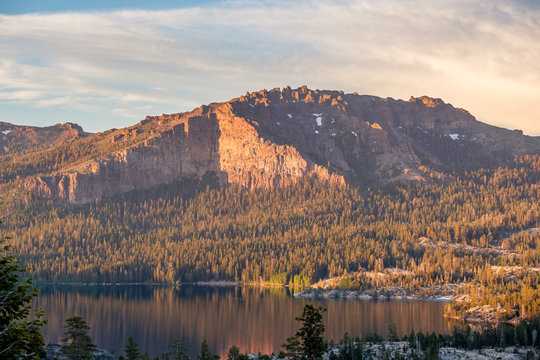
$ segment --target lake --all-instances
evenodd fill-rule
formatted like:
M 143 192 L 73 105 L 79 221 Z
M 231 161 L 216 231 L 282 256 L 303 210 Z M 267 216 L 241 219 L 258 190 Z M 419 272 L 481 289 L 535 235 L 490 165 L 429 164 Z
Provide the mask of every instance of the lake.
M 167 350 L 167 346 L 173 338 L 181 338 L 194 359 L 202 343 L 205 338 L 213 352 L 225 357 L 230 346 L 234 344 L 243 352 L 278 353 L 286 338 L 294 334 L 298 326 L 294 318 L 301 314 L 304 304 L 313 303 L 328 309 L 324 316 L 326 327 L 325 337 L 336 342 L 347 332 L 354 337 L 374 331 L 386 337 L 389 325 L 395 324 L 399 336 L 418 330 L 441 333 L 451 331 L 455 323 L 443 318 L 445 302 L 413 300 L 363 300 L 334 300 L 316 301 L 293 298 L 288 289 L 281 288 L 231 287 L 215 287 L 184 285 L 177 287 L 135 285 L 89 286 L 58 285 L 40 287 L 41 293 L 37 305 L 46 312 L 48 323 L 44 328 L 45 343 L 60 343 L 66 318 L 75 315 L 84 317 L 91 328 L 90 334 L 95 344 L 110 351 L 122 354 L 127 337 L 132 336 L 142 350 L 156 356 Z

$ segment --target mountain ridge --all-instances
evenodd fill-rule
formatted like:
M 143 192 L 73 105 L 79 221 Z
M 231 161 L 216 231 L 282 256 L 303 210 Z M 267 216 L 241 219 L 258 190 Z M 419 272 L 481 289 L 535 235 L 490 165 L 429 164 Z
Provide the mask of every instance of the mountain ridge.
M 14 169 L 9 175 L 22 178 L 26 189 L 40 196 L 63 199 L 75 203 L 84 203 L 121 193 L 168 183 L 184 178 L 201 178 L 210 175 L 215 176 L 221 185 L 234 184 L 249 188 L 280 186 L 304 176 L 313 176 L 332 183 L 366 186 L 380 186 L 391 183 L 432 182 L 451 178 L 455 173 L 487 166 L 499 166 L 519 155 L 540 153 L 540 139 L 524 135 L 519 131 L 506 130 L 479 122 L 466 110 L 454 107 L 440 99 L 426 96 L 412 97 L 407 101 L 326 90 L 312 90 L 303 85 L 295 90 L 288 87 L 249 93 L 226 102 L 204 105 L 189 112 L 151 116 L 130 127 L 89 134 L 73 124 L 55 125 L 58 141 L 44 142 L 33 147 L 20 145 L 19 154 L 8 148 L 10 139 L 16 135 L 18 127 L 5 123 L 0 124 L 0 144 L 9 149 L 0 158 Z M 49 159 L 50 166 L 35 170 L 28 154 L 34 154 L 35 162 L 49 164 L 40 158 L 44 148 L 49 153 L 58 153 L 55 159 Z M 18 161 L 29 165 L 19 171 L 12 163 Z M 67 153 L 71 154 L 68 160 L 57 161 Z

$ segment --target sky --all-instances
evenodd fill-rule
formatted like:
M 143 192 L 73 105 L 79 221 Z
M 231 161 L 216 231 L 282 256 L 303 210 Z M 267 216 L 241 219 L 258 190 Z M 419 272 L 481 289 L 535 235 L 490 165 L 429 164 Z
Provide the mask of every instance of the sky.
M 540 1 L 535 0 L 494 1 L 490 0 L 355 0 L 343 1 L 311 0 L 165 1 L 118 0 L 112 1 L 0 0 L 0 120 L 20 125 L 44 126 L 73 121 L 90 133 L 132 125 L 149 115 L 188 111 L 203 104 L 230 100 L 251 91 L 287 86 L 298 87 L 304 84 L 313 89 L 332 89 L 406 100 L 411 96 L 428 95 L 468 110 L 480 121 L 512 129 L 521 129 L 528 135 L 540 135 Z

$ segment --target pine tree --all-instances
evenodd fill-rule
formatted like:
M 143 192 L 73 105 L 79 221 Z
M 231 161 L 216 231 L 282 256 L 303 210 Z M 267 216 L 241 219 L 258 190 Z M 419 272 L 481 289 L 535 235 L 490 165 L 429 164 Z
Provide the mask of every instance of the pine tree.
M 96 347 L 92 342 L 91 338 L 88 334 L 89 327 L 84 319 L 79 316 L 72 316 L 66 320 L 66 330 L 64 333 L 63 342 L 68 343 L 61 348 L 61 353 L 71 360 L 89 360 L 93 359 L 93 351 Z
M 169 360 L 189 360 L 189 357 L 186 352 L 186 349 L 183 343 L 180 339 L 176 339 L 172 340 L 168 347 L 170 349 L 168 353 L 170 357 L 169 356 Z
M 127 343 L 125 347 L 126 360 L 140 360 L 142 357 L 141 353 L 138 347 L 138 346 L 134 340 L 133 337 L 129 337 Z
M 43 313 L 34 309 L 31 304 L 32 300 L 39 295 L 37 289 L 33 287 L 30 279 L 26 280 L 21 283 L 19 277 L 23 270 L 11 254 L 11 249 L 9 245 L 4 244 L 5 240 L 0 238 L 0 358 L 5 359 L 15 359 L 20 358 L 39 359 L 43 353 L 44 340 L 41 331 L 41 326 L 45 323 L 42 319 Z M 33 320 L 28 320 L 33 310 L 34 313 Z
M 211 352 L 207 343 L 204 339 L 201 345 L 200 353 L 197 357 L 198 360 L 218 360 L 220 356 L 215 355 Z
M 240 349 L 237 346 L 233 345 L 232 345 L 229 350 L 227 356 L 227 360 L 250 360 L 249 355 L 248 357 L 247 353 L 240 353 Z
M 296 332 L 296 337 L 301 340 L 301 344 L 302 358 L 309 360 L 314 360 L 321 359 L 325 349 L 324 339 L 322 335 L 324 332 L 324 325 L 322 321 L 322 312 L 327 311 L 321 307 L 316 308 L 310 304 L 305 304 L 302 316 L 296 318 L 296 320 L 302 322 L 302 327 Z
M 396 326 L 395 323 L 392 323 L 392 324 L 388 326 L 388 339 L 393 342 L 395 342 L 399 341 L 397 334 Z
M 291 336 L 286 339 L 286 343 L 281 346 L 286 350 L 285 355 L 287 357 L 293 360 L 296 360 L 300 355 L 302 351 L 300 344 L 300 342 L 296 336 Z
M 227 360 L 237 360 L 240 354 L 240 351 L 238 347 L 234 345 L 232 345 L 229 350 L 227 356 Z

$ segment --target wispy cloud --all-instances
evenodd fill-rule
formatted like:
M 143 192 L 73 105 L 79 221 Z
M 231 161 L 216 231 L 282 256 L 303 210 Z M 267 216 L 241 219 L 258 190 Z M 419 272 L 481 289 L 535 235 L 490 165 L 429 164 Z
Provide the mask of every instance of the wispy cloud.
M 436 2 L 425 0 L 340 1 L 336 2 L 307 0 L 303 1 L 233 1 L 204 7 L 161 11 L 127 11 L 0 16 L 0 102 L 29 107 L 43 106 L 94 112 L 104 119 L 124 117 L 126 125 L 144 116 L 149 111 L 160 113 L 187 110 L 203 103 L 225 100 L 251 90 L 287 85 L 337 89 L 400 98 L 426 94 L 443 98 L 457 106 L 467 108 L 481 120 L 512 128 L 523 128 L 527 133 L 540 134 L 540 29 L 540 8 L 527 2 L 459 1 Z M 111 121 L 82 126 L 104 130 Z

